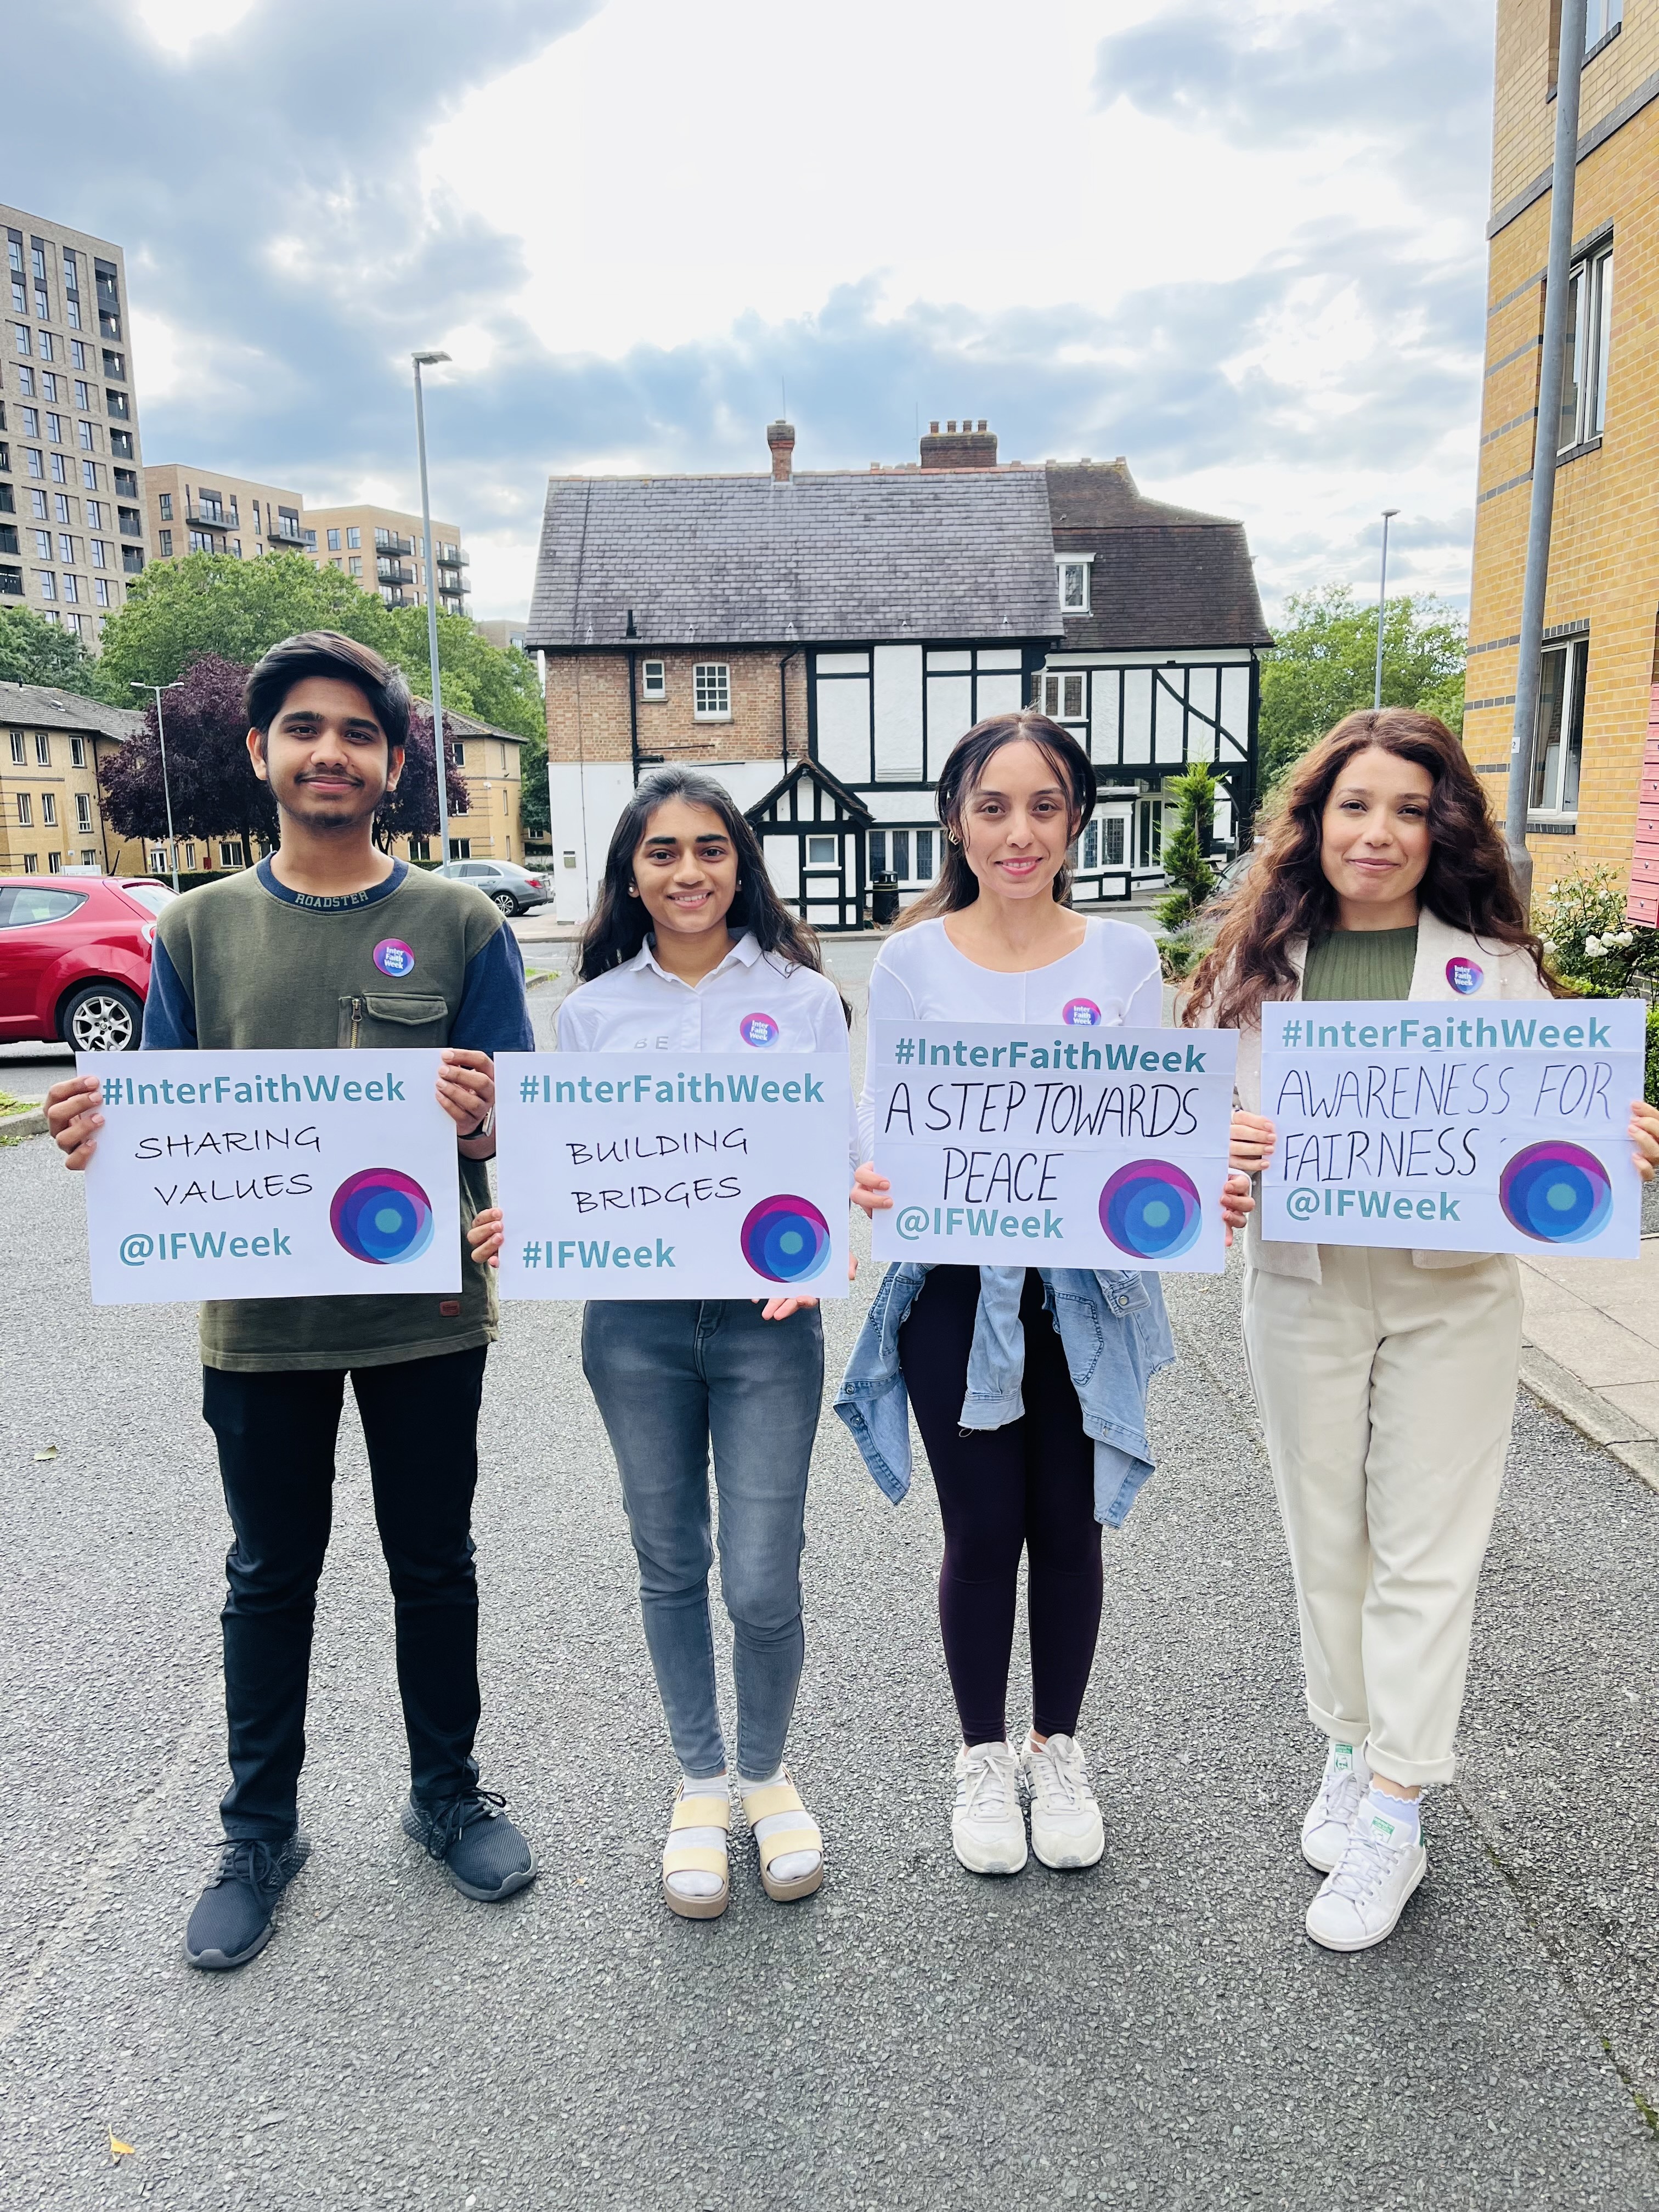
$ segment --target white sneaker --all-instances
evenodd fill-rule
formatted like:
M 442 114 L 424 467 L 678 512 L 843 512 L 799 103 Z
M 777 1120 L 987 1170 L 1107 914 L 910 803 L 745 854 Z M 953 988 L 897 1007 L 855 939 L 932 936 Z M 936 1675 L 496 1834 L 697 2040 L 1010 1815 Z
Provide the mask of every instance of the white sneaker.
M 966 1869 L 977 1873 L 1012 1875 L 1024 1868 L 1027 1856 L 1026 1829 L 1020 1804 L 1016 1755 L 1010 1743 L 990 1741 L 961 1748 L 956 1758 L 957 1802 L 952 1818 L 952 1843 L 957 1857 Z
M 1328 1757 L 1320 1789 L 1303 1820 L 1300 1845 L 1305 1862 L 1323 1874 L 1335 1870 L 1345 1851 L 1354 1814 L 1370 1787 L 1370 1777 L 1361 1750 L 1351 1747 L 1345 1762 L 1334 1747 Z
M 1104 1850 L 1103 1825 L 1099 1808 L 1091 1789 L 1082 1749 L 1074 1737 L 1054 1733 L 1039 1750 L 1028 1737 L 1020 1754 L 1020 1767 L 1030 1793 L 1031 1842 L 1039 1861 L 1053 1869 L 1086 1869 L 1098 1863 Z
M 1401 1842 L 1398 1825 L 1369 1807 L 1354 1820 L 1340 1863 L 1328 1876 L 1308 1908 L 1305 1924 L 1309 1937 L 1326 1948 L 1341 1952 L 1358 1951 L 1382 1942 L 1396 1926 L 1405 1903 L 1426 1875 L 1427 1852 L 1421 1841 Z

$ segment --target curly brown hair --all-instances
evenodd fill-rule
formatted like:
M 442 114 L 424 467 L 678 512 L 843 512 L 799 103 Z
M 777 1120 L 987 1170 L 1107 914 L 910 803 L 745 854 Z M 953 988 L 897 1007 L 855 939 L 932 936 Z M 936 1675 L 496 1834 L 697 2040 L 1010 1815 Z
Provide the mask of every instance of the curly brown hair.
M 1424 767 L 1433 780 L 1428 816 L 1431 852 L 1418 898 L 1439 921 L 1494 946 L 1525 950 L 1553 995 L 1562 995 L 1544 969 L 1541 943 L 1529 929 L 1506 851 L 1460 742 L 1437 718 L 1413 709 L 1389 708 L 1352 713 L 1320 739 L 1291 772 L 1281 799 L 1258 840 L 1254 862 L 1237 892 L 1216 910 L 1219 926 L 1210 950 L 1196 970 L 1181 1018 L 1189 1026 L 1206 1012 L 1217 1027 L 1242 1028 L 1259 1021 L 1261 1003 L 1295 984 L 1289 949 L 1297 939 L 1310 942 L 1335 924 L 1336 895 L 1322 869 L 1322 823 L 1329 796 L 1342 771 L 1362 751 L 1376 749 Z

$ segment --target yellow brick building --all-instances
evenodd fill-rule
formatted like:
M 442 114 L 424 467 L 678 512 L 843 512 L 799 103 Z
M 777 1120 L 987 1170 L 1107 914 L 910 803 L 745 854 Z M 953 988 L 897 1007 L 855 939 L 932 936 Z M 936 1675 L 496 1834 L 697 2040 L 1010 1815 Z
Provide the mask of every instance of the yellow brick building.
M 1545 637 L 1544 675 L 1527 833 L 1540 890 L 1576 863 L 1611 862 L 1623 880 L 1629 872 L 1656 662 L 1659 609 L 1659 0 L 1590 0 L 1576 177 L 1573 267 Z M 1485 385 L 1470 619 L 1466 745 L 1501 817 L 1504 806 L 1541 350 L 1555 113 L 1553 79 L 1559 0 L 1498 0 L 1495 123 Z
M 146 854 L 137 841 L 124 841 L 106 823 L 98 789 L 97 769 L 104 757 L 144 726 L 140 714 L 41 686 L 0 682 L 0 874 L 55 874 L 73 867 L 125 874 L 143 872 Z

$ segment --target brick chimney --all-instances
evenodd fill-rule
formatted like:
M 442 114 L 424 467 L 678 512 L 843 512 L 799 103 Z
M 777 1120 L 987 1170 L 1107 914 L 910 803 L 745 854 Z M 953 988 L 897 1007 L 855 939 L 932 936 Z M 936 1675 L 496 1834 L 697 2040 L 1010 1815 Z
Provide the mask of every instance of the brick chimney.
M 921 467 L 925 470 L 957 470 L 992 468 L 997 465 L 997 434 L 988 432 L 983 417 L 975 424 L 970 418 L 963 418 L 959 425 L 956 420 L 950 420 L 943 434 L 938 422 L 930 422 L 929 433 L 921 439 Z
M 781 418 L 768 425 L 766 434 L 771 459 L 772 477 L 775 482 L 787 483 L 792 479 L 793 455 L 796 434 L 793 425 Z

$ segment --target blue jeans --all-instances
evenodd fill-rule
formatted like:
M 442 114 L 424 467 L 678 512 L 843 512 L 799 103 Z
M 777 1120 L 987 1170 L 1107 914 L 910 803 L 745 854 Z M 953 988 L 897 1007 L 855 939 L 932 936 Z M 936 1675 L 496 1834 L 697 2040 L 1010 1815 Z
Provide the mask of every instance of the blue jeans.
M 726 1766 L 717 1700 L 707 1581 L 713 1561 L 708 1468 L 712 1443 L 722 1595 L 733 1627 L 738 1774 L 751 1780 L 770 1776 L 781 1761 L 805 1655 L 799 1577 L 808 1468 L 823 1392 L 823 1331 L 816 1308 L 769 1323 L 749 1300 L 621 1301 L 589 1302 L 583 1318 L 583 1364 L 619 1466 L 624 1505 L 639 1565 L 644 1630 L 675 1753 L 685 1772 L 708 1777 Z

